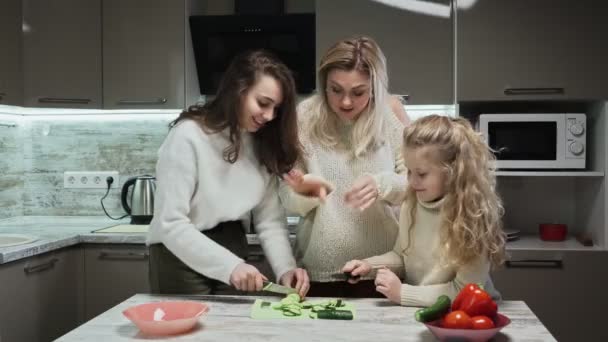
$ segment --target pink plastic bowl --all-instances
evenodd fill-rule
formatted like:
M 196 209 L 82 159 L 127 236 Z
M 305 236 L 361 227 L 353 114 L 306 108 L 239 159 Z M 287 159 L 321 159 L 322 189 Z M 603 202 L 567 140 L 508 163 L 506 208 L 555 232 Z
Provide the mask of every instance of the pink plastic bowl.
M 123 314 L 137 326 L 144 334 L 151 335 L 169 335 L 183 333 L 191 330 L 197 324 L 199 317 L 205 314 L 209 311 L 209 306 L 205 303 L 193 301 L 165 301 L 163 302 L 156 302 L 143 304 L 131 307 L 123 311 Z
M 463 340 L 477 342 L 488 341 L 493 337 L 503 328 L 512 322 L 507 316 L 498 313 L 495 322 L 495 328 L 475 330 L 471 329 L 453 329 L 441 327 L 441 320 L 431 321 L 433 322 L 424 323 L 428 329 L 432 332 L 435 337 L 441 341 L 451 340 L 452 339 L 461 341 Z

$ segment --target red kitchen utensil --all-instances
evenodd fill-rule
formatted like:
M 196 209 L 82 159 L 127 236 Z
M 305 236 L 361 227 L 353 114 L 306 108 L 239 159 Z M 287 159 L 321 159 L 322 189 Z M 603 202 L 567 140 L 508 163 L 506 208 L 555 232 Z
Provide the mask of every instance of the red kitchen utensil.
M 566 239 L 567 231 L 567 224 L 562 224 L 544 223 L 539 225 L 539 230 L 540 238 L 545 241 L 563 241 Z

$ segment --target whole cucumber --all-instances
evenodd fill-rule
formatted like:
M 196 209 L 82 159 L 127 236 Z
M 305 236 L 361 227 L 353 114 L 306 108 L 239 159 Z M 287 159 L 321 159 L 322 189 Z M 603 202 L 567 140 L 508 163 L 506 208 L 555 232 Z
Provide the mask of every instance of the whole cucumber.
M 429 307 L 420 309 L 415 312 L 415 319 L 420 322 L 427 322 L 436 320 L 440 318 L 444 315 L 450 310 L 451 302 L 450 298 L 446 295 L 442 295 L 437 298 L 435 303 Z
M 346 320 L 353 320 L 353 315 L 351 311 L 347 310 L 321 310 L 317 312 L 317 318 L 320 319 Z

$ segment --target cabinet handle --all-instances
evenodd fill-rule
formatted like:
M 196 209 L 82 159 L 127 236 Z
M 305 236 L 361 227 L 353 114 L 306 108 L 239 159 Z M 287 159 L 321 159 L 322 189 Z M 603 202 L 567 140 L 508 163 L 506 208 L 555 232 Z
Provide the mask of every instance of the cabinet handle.
M 408 94 L 393 94 L 398 97 L 401 103 L 405 105 L 410 99 L 410 95 Z
M 0 126 L 3 127 L 16 127 L 17 125 L 17 124 L 13 122 L 1 121 L 0 122 Z
M 507 88 L 503 91 L 505 95 L 562 95 L 565 93 L 565 89 L 560 87 L 556 87 L 552 88 Z
M 60 98 L 44 97 L 42 98 L 38 98 L 38 102 L 41 103 L 52 103 L 56 104 L 60 103 L 73 104 L 87 104 L 91 102 L 92 101 L 91 99 L 79 98 Z
M 43 271 L 54 267 L 55 263 L 59 261 L 59 259 L 55 258 L 52 259 L 42 264 L 41 264 L 33 266 L 28 266 L 24 267 L 24 271 L 26 274 L 30 274 Z
M 118 104 L 125 105 L 138 105 L 159 104 L 163 104 L 167 102 L 167 98 L 156 98 L 158 99 L 150 100 L 120 100 L 119 99 Z
M 561 269 L 563 268 L 563 264 L 562 260 L 519 260 L 517 261 L 506 261 L 505 265 L 508 268 L 532 268 Z
M 99 258 L 102 259 L 138 259 L 145 260 L 148 258 L 149 254 L 146 252 L 123 252 L 105 251 L 101 251 L 99 254 Z
M 249 261 L 261 261 L 263 260 L 265 256 L 263 252 L 251 252 L 247 255 L 246 260 Z
M 0 92 L 0 101 L 2 101 L 4 96 L 6 96 L 6 93 L 4 93 Z

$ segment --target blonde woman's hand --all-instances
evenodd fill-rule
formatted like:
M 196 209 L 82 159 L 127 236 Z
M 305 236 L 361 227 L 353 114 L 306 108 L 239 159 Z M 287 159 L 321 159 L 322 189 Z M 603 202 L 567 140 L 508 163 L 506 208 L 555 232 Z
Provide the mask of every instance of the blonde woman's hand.
M 230 282 L 237 290 L 246 291 L 261 291 L 263 287 L 263 281 L 268 279 L 255 267 L 246 263 L 241 263 L 235 267 L 230 277 Z
M 301 298 L 305 298 L 305 297 L 310 287 L 309 277 L 305 269 L 300 268 L 296 268 L 287 272 L 282 276 L 280 281 L 282 285 L 290 287 L 295 288 Z
M 401 303 L 401 280 L 390 270 L 386 268 L 383 268 L 378 270 L 375 281 L 376 290 L 393 302 L 399 304 Z
M 346 263 L 342 268 L 342 272 L 346 273 L 350 273 L 350 277 L 348 277 L 347 281 L 352 284 L 357 283 L 360 279 L 361 276 L 364 276 L 370 273 L 373 267 L 366 261 L 362 260 L 351 260 Z
M 321 201 L 325 201 L 326 197 L 332 190 L 332 186 L 326 180 L 321 177 L 309 174 L 304 174 L 299 170 L 293 169 L 282 177 L 288 185 L 296 192 L 302 195 L 312 197 L 318 197 Z
M 378 186 L 373 177 L 369 175 L 363 175 L 354 182 L 350 189 L 345 195 L 345 201 L 348 206 L 362 211 L 370 207 L 378 197 L 379 193 Z

